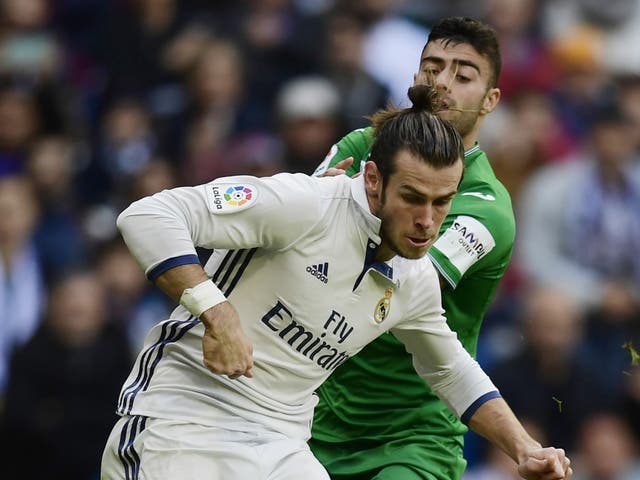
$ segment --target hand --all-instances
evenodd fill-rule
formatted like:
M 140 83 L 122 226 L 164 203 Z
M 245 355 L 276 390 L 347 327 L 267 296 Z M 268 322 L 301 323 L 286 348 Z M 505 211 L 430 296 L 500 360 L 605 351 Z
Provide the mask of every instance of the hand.
M 203 346 L 204 365 L 214 374 L 228 375 L 230 379 L 236 379 L 242 376 L 253 377 L 252 369 L 253 365 L 253 348 L 249 339 L 242 330 L 238 313 L 231 303 L 225 301 L 204 312 L 200 317 L 205 326 L 205 330 L 202 342 Z
M 570 459 L 566 457 L 563 449 L 548 447 L 531 451 L 519 462 L 518 471 L 521 477 L 527 480 L 567 480 L 571 478 L 573 472 L 570 466 Z
M 352 165 L 354 160 L 353 157 L 349 157 L 337 163 L 334 167 L 328 168 L 326 172 L 321 176 L 325 177 L 329 176 L 329 177 L 341 175 L 346 173 L 347 169 Z

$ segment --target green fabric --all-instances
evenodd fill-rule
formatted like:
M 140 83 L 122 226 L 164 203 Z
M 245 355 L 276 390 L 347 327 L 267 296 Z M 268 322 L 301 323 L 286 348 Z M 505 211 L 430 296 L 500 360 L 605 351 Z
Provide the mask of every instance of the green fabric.
M 337 480 L 382 479 L 400 479 L 460 480 L 466 464 L 463 455 L 463 435 L 467 429 L 430 390 L 423 380 L 415 373 L 412 362 L 403 345 L 390 334 L 384 334 L 335 371 L 317 392 L 321 400 L 316 408 L 310 444 L 314 453 L 324 465 L 332 478 Z M 461 214 L 476 218 L 490 231 L 496 242 L 495 248 L 471 266 L 462 278 L 445 255 L 431 249 L 430 254 L 440 270 L 454 278 L 454 288 L 443 289 L 443 304 L 450 327 L 455 330 L 466 349 L 475 357 L 479 331 L 483 317 L 492 299 L 510 258 L 515 234 L 515 223 L 510 199 L 506 190 L 496 178 L 484 153 L 477 146 L 466 152 L 464 178 L 441 233 Z M 341 140 L 329 166 L 349 157 L 354 156 L 354 163 L 347 173 L 352 174 L 359 171 L 360 163 L 367 158 L 372 142 L 370 128 L 353 131 Z M 465 192 L 481 192 L 493 195 L 496 201 L 481 200 L 473 196 L 461 196 Z M 394 476 L 400 467 L 408 470 L 403 476 Z

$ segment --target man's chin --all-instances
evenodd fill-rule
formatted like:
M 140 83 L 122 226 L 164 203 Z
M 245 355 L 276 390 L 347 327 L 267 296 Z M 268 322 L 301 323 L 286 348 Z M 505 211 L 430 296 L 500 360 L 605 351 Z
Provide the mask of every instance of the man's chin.
M 461 112 L 455 110 L 451 110 L 444 108 L 446 109 L 439 110 L 437 113 L 438 116 L 443 119 L 452 122 L 460 116 Z
M 397 254 L 403 258 L 412 260 L 419 259 L 425 256 L 429 247 L 417 249 L 404 249 Z

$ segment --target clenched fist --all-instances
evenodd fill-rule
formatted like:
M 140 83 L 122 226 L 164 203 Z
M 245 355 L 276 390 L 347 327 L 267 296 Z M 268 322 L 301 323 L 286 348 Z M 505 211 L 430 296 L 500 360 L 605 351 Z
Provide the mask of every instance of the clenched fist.
M 249 339 L 242 330 L 238 312 L 230 302 L 226 301 L 216 305 L 203 313 L 200 318 L 205 327 L 202 343 L 203 347 L 203 363 L 213 373 L 227 376 L 233 380 L 242 376 L 253 377 L 253 348 Z

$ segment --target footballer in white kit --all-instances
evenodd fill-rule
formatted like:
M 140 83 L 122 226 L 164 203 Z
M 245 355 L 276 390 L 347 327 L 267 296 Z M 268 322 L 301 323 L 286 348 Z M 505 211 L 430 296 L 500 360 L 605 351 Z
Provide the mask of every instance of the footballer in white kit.
M 181 306 L 177 307 L 169 320 L 157 324 L 147 336 L 146 343 L 120 393 L 118 408 L 119 415 L 175 420 L 243 432 L 257 428 L 305 441 L 310 437 L 310 424 L 316 400 L 313 392 L 329 374 L 376 337 L 392 331 L 415 356 L 418 371 L 459 416 L 470 416 L 479 403 L 475 401 L 499 396 L 495 387 L 459 343 L 442 316 L 438 278 L 429 260 L 409 260 L 397 256 L 387 262 L 373 261 L 379 242 L 380 219 L 369 212 L 363 177 L 314 178 L 299 174 L 280 174 L 270 178 L 228 177 L 205 185 L 168 190 L 133 205 L 120 217 L 120 224 L 132 222 L 125 240 L 151 280 L 176 265 L 199 262 L 193 244 L 216 249 L 204 269 L 238 311 L 244 331 L 254 344 L 254 377 L 233 379 L 211 373 L 202 363 L 202 323 Z M 130 423 L 119 442 L 119 447 L 126 447 L 145 420 Z M 151 224 L 161 224 L 167 236 L 149 234 Z M 455 376 L 469 380 L 453 382 Z M 134 470 L 135 459 L 128 461 Z

